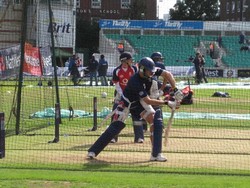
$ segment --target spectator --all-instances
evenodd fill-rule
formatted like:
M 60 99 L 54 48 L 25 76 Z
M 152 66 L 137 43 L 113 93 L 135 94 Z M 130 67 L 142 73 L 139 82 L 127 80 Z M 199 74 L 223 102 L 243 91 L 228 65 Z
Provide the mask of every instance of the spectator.
M 198 51 L 196 54 L 196 56 L 193 62 L 195 69 L 196 73 L 195 74 L 195 81 L 198 85 L 199 84 L 202 82 L 202 73 L 200 65 L 201 63 L 201 55 Z
M 240 44 L 244 44 L 245 42 L 245 37 L 244 32 L 241 32 L 239 36 L 239 42 Z
M 242 46 L 240 49 L 240 51 L 245 51 L 245 52 L 250 50 L 250 46 Z
M 69 63 L 68 70 L 69 70 L 72 82 L 74 83 L 74 85 L 75 87 L 78 83 L 78 79 L 80 76 L 80 75 L 77 64 L 76 63 L 76 55 L 74 55 L 70 58 Z
M 117 48 L 120 53 L 123 53 L 124 51 L 124 43 L 122 41 L 119 43 Z
M 88 68 L 90 75 L 90 86 L 92 86 L 93 77 L 95 78 L 96 86 L 98 86 L 97 72 L 99 63 L 98 62 L 95 58 L 95 57 L 93 54 L 90 60 Z
M 205 83 L 208 83 L 205 73 L 204 64 L 205 66 L 205 60 L 204 56 L 200 54 L 200 62 L 201 76 L 201 83 L 203 79 Z
M 101 80 L 101 85 L 104 86 L 108 86 L 107 80 L 106 76 L 107 76 L 108 63 L 105 59 L 105 56 L 102 54 L 100 57 L 98 69 L 98 74 Z
M 214 54 L 214 43 L 210 43 L 209 47 L 210 53 L 210 57 L 213 58 Z

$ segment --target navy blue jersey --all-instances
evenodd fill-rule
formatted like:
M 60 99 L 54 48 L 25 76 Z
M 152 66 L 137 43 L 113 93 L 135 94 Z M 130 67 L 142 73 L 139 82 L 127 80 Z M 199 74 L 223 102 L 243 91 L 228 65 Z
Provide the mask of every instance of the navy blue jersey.
M 122 99 L 127 107 L 128 105 L 128 100 L 131 104 L 131 108 L 139 104 L 140 99 L 146 97 L 148 94 L 152 83 L 152 79 L 156 79 L 154 77 L 146 79 L 147 78 L 141 78 L 139 74 L 140 73 L 137 73 L 131 77 L 128 82 L 123 92 L 123 96 Z M 157 69 L 157 70 L 155 73 L 156 76 L 160 76 L 162 74 L 163 70 L 161 69 Z

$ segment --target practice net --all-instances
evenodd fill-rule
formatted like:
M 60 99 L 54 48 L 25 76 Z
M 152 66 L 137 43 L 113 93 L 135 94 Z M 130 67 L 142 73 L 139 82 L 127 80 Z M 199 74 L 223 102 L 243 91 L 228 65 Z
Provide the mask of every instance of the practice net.
M 23 5 L 19 4 L 6 3 L 1 10 L 1 31 L 5 30 L 20 31 L 26 26 L 26 37 L 19 40 L 13 32 L 1 32 L 0 69 L 0 112 L 4 112 L 4 131 L 1 125 L 0 147 L 3 145 L 3 131 L 5 135 L 5 156 L 1 159 L 0 166 L 7 168 L 12 167 L 23 168 L 95 170 L 106 170 L 195 173 L 212 174 L 250 174 L 250 161 L 249 88 L 250 52 L 242 48 L 248 45 L 247 37 L 250 33 L 250 22 L 204 22 L 145 20 L 99 20 L 99 51 L 94 54 L 98 61 L 103 53 L 109 65 L 107 72 L 108 86 L 102 86 L 98 76 L 98 86 L 90 86 L 90 76 L 88 68 L 89 53 L 75 49 L 75 42 L 77 38 L 74 32 L 80 26 L 76 25 L 75 18 L 73 12 L 75 7 L 71 4 L 63 5 L 52 3 L 52 15 L 50 16 L 49 4 L 43 2 L 39 4 L 28 4 L 28 22 L 21 20 Z M 92 161 L 87 158 L 88 150 L 92 145 L 107 129 L 111 121 L 110 116 L 114 102 L 114 96 L 115 86 L 112 81 L 113 70 L 120 65 L 119 55 L 124 51 L 131 53 L 136 64 L 144 57 L 150 57 L 153 52 L 162 52 L 165 68 L 173 74 L 176 80 L 176 85 L 179 89 L 188 88 L 192 90 L 192 103 L 183 105 L 175 112 L 168 139 L 167 145 L 165 145 L 165 129 L 172 110 L 166 106 L 162 106 L 163 123 L 164 127 L 162 137 L 162 153 L 169 161 L 162 163 L 149 161 L 153 147 L 150 138 L 150 125 L 144 126 L 144 143 L 134 143 L 134 129 L 131 116 L 127 118 L 125 127 L 119 135 L 118 142 L 108 144 L 100 154 Z M 201 53 L 205 58 L 204 73 L 208 81 L 197 84 L 193 66 L 193 60 L 197 52 Z M 77 82 L 73 82 L 68 70 L 68 59 L 75 53 L 81 60 L 78 69 L 80 73 Z M 245 44 L 239 44 L 239 35 L 243 32 L 246 37 Z M 60 120 L 56 119 L 58 111 L 54 106 L 60 104 Z M 211 54 L 211 44 L 214 48 Z M 84 33 L 90 37 L 91 33 Z M 9 23 L 5 20 L 14 20 Z M 15 10 L 12 15 L 10 10 Z

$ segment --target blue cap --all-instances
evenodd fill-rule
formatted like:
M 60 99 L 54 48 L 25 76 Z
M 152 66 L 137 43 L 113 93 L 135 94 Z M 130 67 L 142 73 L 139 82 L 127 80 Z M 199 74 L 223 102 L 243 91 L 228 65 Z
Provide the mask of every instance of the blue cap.
M 120 59 L 121 61 L 125 60 L 132 59 L 132 55 L 128 52 L 124 52 L 120 55 Z

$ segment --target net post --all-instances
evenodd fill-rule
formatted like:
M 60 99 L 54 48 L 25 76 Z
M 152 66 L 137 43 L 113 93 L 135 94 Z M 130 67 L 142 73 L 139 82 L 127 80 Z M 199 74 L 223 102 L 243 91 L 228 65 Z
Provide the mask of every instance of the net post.
M 61 104 L 57 103 L 55 105 L 55 138 L 57 141 L 56 142 L 60 141 L 59 140 L 59 125 L 61 122 L 60 106 L 60 105 Z
M 48 143 L 55 143 L 59 142 L 59 125 L 61 121 L 60 109 L 60 105 L 61 104 L 57 103 L 55 105 L 55 124 L 54 122 L 55 126 L 55 137 L 53 141 L 49 141 Z
M 92 129 L 89 130 L 91 131 L 96 131 L 97 129 L 97 97 L 94 97 L 93 100 L 93 125 Z
M 0 159 L 4 158 L 5 156 L 5 128 L 4 117 L 4 113 L 0 112 Z

